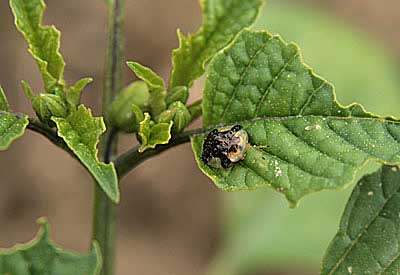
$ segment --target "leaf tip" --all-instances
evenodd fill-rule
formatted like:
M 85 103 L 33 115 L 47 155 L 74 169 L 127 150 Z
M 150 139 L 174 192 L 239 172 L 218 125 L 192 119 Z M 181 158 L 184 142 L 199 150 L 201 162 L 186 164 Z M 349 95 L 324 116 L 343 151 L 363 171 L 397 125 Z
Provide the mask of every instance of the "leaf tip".
M 41 218 L 37 219 L 37 223 L 40 227 L 39 232 L 37 235 L 38 236 L 37 239 L 41 241 L 43 240 L 47 241 L 49 239 L 49 235 L 50 227 L 48 220 L 46 217 L 39 217 Z

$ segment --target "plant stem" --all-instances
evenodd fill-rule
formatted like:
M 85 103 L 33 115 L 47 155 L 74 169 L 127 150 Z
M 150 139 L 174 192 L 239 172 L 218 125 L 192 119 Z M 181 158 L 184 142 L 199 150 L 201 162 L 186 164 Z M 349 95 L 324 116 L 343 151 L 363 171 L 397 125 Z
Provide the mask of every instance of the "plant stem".
M 164 151 L 181 144 L 186 143 L 190 141 L 190 135 L 183 135 L 173 139 L 167 144 L 163 145 L 159 145 L 154 149 L 147 150 L 141 153 L 140 154 L 139 149 L 140 145 L 133 148 L 127 152 L 118 157 L 114 162 L 117 172 L 119 178 L 121 178 L 141 163 L 147 159 L 159 154 Z
M 115 95 L 121 89 L 121 73 L 123 41 L 122 27 L 123 25 L 123 0 L 115 0 L 110 4 L 109 13 L 108 48 L 106 58 L 103 101 L 103 115 L 108 125 L 107 110 Z M 103 265 L 101 275 L 110 275 L 114 274 L 114 267 L 116 243 L 116 227 L 117 221 L 116 216 L 117 206 L 113 203 L 95 182 L 94 199 L 93 228 L 92 238 L 98 241 L 102 253 Z M 107 125 L 107 130 L 102 140 L 101 152 L 104 162 L 109 163 L 113 158 L 116 153 L 117 141 L 117 135 L 113 128 Z
M 168 144 L 163 145 L 159 145 L 154 149 L 147 150 L 141 153 L 138 150 L 140 146 L 135 147 L 123 154 L 118 157 L 114 162 L 117 172 L 119 178 L 121 178 L 141 163 L 147 159 L 159 154 L 171 148 L 184 143 L 190 142 L 190 138 L 196 136 L 204 134 L 214 129 L 224 125 L 214 126 L 206 128 L 200 128 L 186 131 L 171 138 Z

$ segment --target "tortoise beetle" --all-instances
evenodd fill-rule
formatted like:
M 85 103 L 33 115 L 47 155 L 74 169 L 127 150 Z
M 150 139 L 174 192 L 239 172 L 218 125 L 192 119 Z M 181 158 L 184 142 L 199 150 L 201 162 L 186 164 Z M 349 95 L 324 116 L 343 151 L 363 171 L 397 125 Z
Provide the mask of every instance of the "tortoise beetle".
M 217 168 L 227 168 L 231 167 L 234 163 L 238 162 L 244 159 L 246 149 L 248 145 L 248 135 L 241 125 L 234 125 L 230 130 L 220 131 L 215 129 L 208 134 L 205 140 L 203 145 L 202 158 L 203 163 L 212 167 Z

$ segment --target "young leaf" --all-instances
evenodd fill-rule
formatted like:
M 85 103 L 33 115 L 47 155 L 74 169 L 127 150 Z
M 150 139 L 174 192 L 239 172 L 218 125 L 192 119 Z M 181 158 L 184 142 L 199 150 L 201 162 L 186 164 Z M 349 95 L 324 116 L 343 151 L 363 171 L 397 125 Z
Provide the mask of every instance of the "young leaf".
M 91 78 L 83 78 L 75 83 L 75 85 L 68 88 L 66 92 L 66 99 L 71 108 L 74 108 L 80 103 L 81 93 L 86 86 L 94 80 Z
M 68 252 L 63 250 L 57 246 L 50 240 L 49 231 L 49 226 L 47 220 L 43 219 L 37 220 L 41 227 L 39 232 L 34 240 L 26 244 L 18 245 L 10 249 L 0 250 L 0 274 L 20 275 L 37 274 L 48 275 L 52 274 L 65 275 L 95 275 L 99 273 L 101 269 L 101 258 L 99 246 L 94 242 L 91 249 L 90 253 L 86 254 L 80 254 Z
M 83 105 L 80 105 L 77 110 L 71 112 L 71 114 L 66 118 L 59 118 L 53 117 L 52 120 L 57 124 L 58 134 L 65 141 L 68 146 L 88 169 L 106 194 L 108 195 L 110 199 L 116 203 L 119 203 L 119 196 L 118 181 L 115 169 L 113 163 L 107 164 L 99 161 L 97 157 L 97 146 L 100 136 L 105 130 L 105 125 L 102 118 L 97 118 L 93 117 L 90 110 L 85 108 Z
M 166 97 L 166 102 L 167 106 L 168 106 L 177 101 L 179 101 L 185 105 L 189 97 L 189 89 L 185 86 L 176 86 L 169 90 Z
M 248 147 L 245 159 L 228 169 L 218 169 L 209 167 L 201 161 L 202 147 L 205 136 L 199 136 L 193 139 L 193 147 L 199 167 L 213 180 L 218 187 L 227 190 L 251 189 L 261 187 L 273 187 L 284 194 L 293 207 L 305 194 L 325 189 L 336 189 L 350 183 L 355 172 L 370 159 L 393 164 L 400 163 L 400 123 L 390 118 L 380 118 L 364 111 L 360 105 L 354 104 L 344 108 L 336 102 L 332 85 L 318 77 L 302 61 L 298 47 L 293 43 L 287 44 L 278 36 L 272 36 L 265 31 L 257 32 L 245 30 L 237 38 L 232 45 L 217 55 L 210 66 L 203 99 L 203 121 L 205 126 L 224 124 L 240 124 L 248 132 L 250 145 L 263 147 Z
M 197 33 L 185 37 L 178 29 L 179 47 L 173 51 L 173 69 L 170 83 L 170 87 L 181 86 L 191 87 L 194 80 L 201 76 L 204 72 L 204 67 L 208 62 L 217 52 L 228 44 L 242 29 L 251 25 L 255 21 L 264 0 L 249 0 L 245 1 L 239 0 L 233 0 L 229 1 L 223 0 L 200 0 L 203 13 L 203 25 Z
M 1 86 L 0 87 L 0 151 L 6 150 L 14 140 L 20 137 L 24 134 L 25 129 L 29 122 L 27 116 L 22 116 L 14 114 L 9 113 L 9 105 L 7 99 Z
M 111 105 L 109 113 L 109 118 L 113 127 L 115 127 L 119 130 L 128 133 L 134 133 L 138 131 L 139 127 L 139 123 L 144 119 L 143 110 L 147 109 L 148 104 L 150 95 L 148 86 L 145 82 L 141 81 L 135 81 L 123 89 L 117 95 Z
M 339 231 L 331 243 L 324 258 L 321 275 L 346 274 L 378 274 L 383 275 L 398 274 L 400 267 L 400 237 L 397 230 L 400 226 L 400 174 L 397 167 L 393 167 L 383 166 L 380 170 L 361 179 L 355 188 L 348 202 L 341 221 Z
M 29 45 L 29 50 L 36 61 L 42 74 L 45 86 L 45 90 L 52 93 L 55 88 L 60 87 L 64 87 L 65 83 L 63 77 L 65 63 L 59 51 L 60 43 L 60 32 L 53 26 L 41 26 L 42 16 L 45 9 L 45 4 L 43 0 L 10 0 L 10 5 L 15 18 L 15 23 L 19 31 L 23 34 Z
M 139 135 L 141 139 L 141 145 L 138 152 L 143 152 L 149 149 L 154 149 L 157 145 L 162 144 L 167 144 L 171 137 L 171 130 L 173 122 L 171 121 L 168 123 L 158 123 L 153 125 L 149 114 L 145 112 L 145 116 L 144 121 L 140 122 Z
M 44 123 L 52 127 L 55 126 L 51 120 L 52 116 L 64 118 L 68 115 L 68 109 L 67 104 L 63 96 L 58 95 L 54 94 L 42 93 L 34 96 L 31 101 L 33 107 L 39 119 Z
M 172 103 L 167 110 L 160 114 L 157 121 L 160 123 L 161 122 L 168 123 L 173 122 L 172 131 L 174 134 L 180 132 L 190 123 L 191 119 L 191 115 L 189 111 L 183 103 L 179 101 Z
M 166 91 L 163 79 L 150 69 L 136 62 L 127 62 L 128 67 L 141 79 L 146 82 L 149 87 L 150 93 L 149 101 L 149 105 L 152 116 L 156 117 L 158 115 L 166 109 Z

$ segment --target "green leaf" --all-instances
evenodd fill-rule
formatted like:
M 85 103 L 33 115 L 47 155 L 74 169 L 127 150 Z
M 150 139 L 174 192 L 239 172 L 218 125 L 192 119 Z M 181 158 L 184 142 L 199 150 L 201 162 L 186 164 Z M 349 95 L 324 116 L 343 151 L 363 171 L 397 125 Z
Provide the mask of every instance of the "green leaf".
M 68 146 L 91 173 L 105 193 L 109 196 L 110 199 L 116 203 L 119 203 L 119 196 L 118 181 L 115 169 L 113 163 L 107 164 L 98 161 L 96 144 L 98 144 L 100 135 L 105 132 L 105 125 L 102 118 L 96 118 L 92 116 L 90 109 L 86 108 L 81 104 L 76 111 L 72 111 L 70 115 L 66 118 L 59 118 L 53 117 L 52 120 L 57 124 L 58 134 L 65 141 Z
M 217 52 L 228 44 L 242 29 L 251 25 L 255 20 L 264 1 L 262 0 L 246 0 L 248 1 L 236 0 L 227 1 L 225 0 L 202 0 L 201 3 L 203 14 L 203 25 L 197 33 L 185 37 L 178 29 L 179 47 L 173 51 L 173 69 L 170 83 L 170 87 L 181 86 L 186 86 L 191 87 L 194 80 L 201 76 L 205 70 L 205 66 L 208 62 Z
M 286 202 L 279 193 L 269 189 L 260 189 L 249 192 L 225 192 L 221 194 L 224 200 L 220 204 L 223 208 L 221 219 L 222 231 L 219 248 L 212 264 L 213 269 L 204 274 L 223 274 L 238 275 L 286 271 L 290 274 L 318 274 L 321 267 L 321 258 L 337 230 L 341 214 L 357 179 L 345 191 L 321 192 L 302 198 L 300 207 L 294 211 L 286 208 Z M 337 97 L 343 103 L 360 102 L 372 112 L 384 115 L 399 115 L 400 94 L 398 90 L 400 82 L 396 59 L 382 44 L 345 22 L 342 22 L 324 9 L 317 9 L 312 5 L 307 5 L 302 1 L 269 1 L 256 23 L 258 29 L 268 29 L 298 43 L 301 47 L 304 60 L 317 72 L 335 84 Z M 373 172 L 381 167 L 380 163 L 371 162 L 377 169 L 357 172 L 360 176 Z M 375 81 L 364 81 L 372 75 Z
M 136 74 L 136 76 L 145 81 L 148 86 L 150 90 L 149 105 L 152 116 L 156 117 L 158 115 L 166 109 L 166 101 L 165 103 L 166 95 L 166 91 L 163 79 L 150 69 L 136 62 L 127 62 L 128 67 Z
M 303 63 L 297 46 L 293 43 L 287 44 L 278 36 L 272 36 L 266 32 L 257 32 L 246 30 L 239 35 L 232 45 L 217 55 L 210 66 L 210 70 L 206 83 L 203 102 L 203 121 L 205 126 L 224 124 L 241 124 L 248 133 L 250 144 L 266 148 L 248 147 L 245 159 L 228 169 L 218 169 L 207 166 L 201 160 L 202 147 L 205 136 L 199 136 L 193 139 L 193 147 L 198 164 L 202 171 L 212 179 L 219 188 L 229 190 L 251 189 L 261 187 L 272 187 L 286 196 L 293 207 L 306 194 L 326 189 L 337 189 L 350 183 L 356 171 L 371 159 L 394 164 L 400 162 L 400 124 L 392 119 L 384 119 L 365 112 L 361 106 L 356 104 L 344 108 L 336 102 L 332 86 L 326 81 L 316 76 L 310 68 Z
M 53 26 L 41 26 L 42 16 L 45 9 L 45 4 L 43 0 L 10 0 L 10 5 L 15 18 L 15 24 L 20 32 L 23 34 L 29 45 L 29 50 L 36 61 L 42 74 L 46 91 L 52 93 L 55 88 L 60 87 L 64 87 L 65 83 L 63 77 L 65 63 L 59 51 L 60 43 L 60 32 Z
M 55 245 L 50 239 L 49 232 L 49 226 L 47 220 L 43 219 L 37 220 L 41 227 L 39 232 L 34 240 L 26 244 L 20 244 L 10 249 L 0 250 L 0 274 L 9 275 L 32 275 L 36 274 L 47 275 L 94 275 L 99 274 L 101 267 L 101 259 L 100 250 L 96 242 L 93 242 L 90 253 L 86 254 L 80 254 L 68 252 Z
M 162 123 L 160 122 L 168 123 L 173 122 L 172 130 L 173 134 L 181 132 L 191 121 L 191 115 L 189 111 L 183 103 L 179 101 L 176 102 L 172 103 L 167 110 L 160 114 L 158 118 L 157 122 Z
M 74 108 L 80 103 L 81 93 L 86 86 L 94 80 L 91 78 L 83 78 L 75 83 L 75 85 L 68 88 L 66 92 L 66 99 L 71 108 Z
M 183 103 L 185 105 L 189 97 L 189 91 L 187 87 L 185 86 L 176 86 L 169 90 L 166 97 L 166 102 L 167 106 L 168 106 L 177 101 L 179 101 Z
M 400 239 L 398 232 L 400 225 L 400 174 L 397 167 L 392 167 L 384 166 L 377 172 L 366 176 L 359 181 L 350 198 L 343 214 L 338 233 L 331 243 L 324 258 L 321 274 L 379 274 L 383 275 L 398 274 L 400 267 L 400 249 L 399 245 Z
M 141 110 L 146 110 L 149 100 L 150 95 L 148 86 L 145 82 L 141 81 L 135 81 L 123 89 L 117 95 L 112 103 L 110 107 L 109 117 L 112 125 L 121 131 L 128 133 L 132 133 L 137 132 L 139 128 L 139 124 L 144 118 L 143 111 Z
M 9 113 L 5 113 L 0 110 L 0 151 L 7 150 L 12 142 L 23 135 L 28 124 L 29 124 L 28 117 L 24 115 L 22 116 L 14 114 Z
M 7 150 L 11 143 L 16 139 L 20 137 L 24 134 L 26 128 L 29 122 L 27 116 L 14 114 L 8 112 L 9 110 L 9 105 L 7 99 L 3 90 L 0 85 L 0 151 Z
M 223 202 L 221 238 L 219 247 L 211 268 L 207 275 L 216 274 L 258 274 L 262 269 L 263 273 L 282 271 L 290 271 L 294 274 L 318 274 L 321 267 L 321 258 L 337 230 L 341 215 L 356 179 L 346 190 L 338 192 L 320 192 L 303 198 L 300 207 L 294 211 L 285 207 L 286 203 L 278 192 L 267 189 L 260 189 L 249 192 L 234 192 L 222 193 Z M 399 115 L 400 94 L 397 89 L 400 85 L 399 73 L 395 57 L 377 41 L 346 23 L 340 21 L 325 10 L 317 9 L 312 5 L 305 5 L 303 1 L 269 1 L 256 23 L 258 29 L 268 29 L 300 44 L 303 57 L 314 70 L 334 83 L 337 95 L 341 102 L 349 103 L 356 101 L 364 104 L 369 110 L 384 115 Z M 374 172 L 382 166 L 378 163 L 371 162 L 377 169 L 367 171 L 359 171 L 358 176 Z M 372 75 L 375 81 L 364 81 Z
M 42 93 L 33 97 L 31 102 L 34 109 L 37 115 L 42 122 L 52 127 L 54 125 L 51 120 L 52 117 L 58 117 L 65 118 L 68 114 L 68 108 L 63 96 L 61 96 L 54 94 L 48 94 Z
M 141 139 L 141 145 L 138 152 L 143 152 L 149 149 L 154 149 L 157 145 L 162 144 L 167 144 L 171 137 L 171 130 L 173 122 L 171 121 L 168 123 L 161 123 L 153 124 L 153 123 L 149 114 L 145 113 L 144 121 L 140 122 L 139 135 Z

